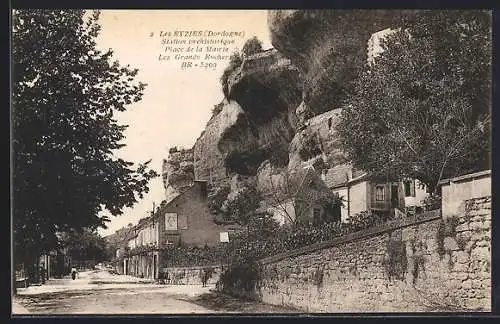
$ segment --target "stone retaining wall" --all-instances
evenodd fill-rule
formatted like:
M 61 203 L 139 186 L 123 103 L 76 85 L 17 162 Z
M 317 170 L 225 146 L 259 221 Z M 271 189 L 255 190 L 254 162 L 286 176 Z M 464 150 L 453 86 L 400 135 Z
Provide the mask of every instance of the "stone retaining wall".
M 259 293 L 263 302 L 270 304 L 295 307 L 308 312 L 394 312 L 447 311 L 490 311 L 491 307 L 491 196 L 465 200 L 462 213 L 446 220 L 438 214 L 431 214 L 419 220 L 407 220 L 402 223 L 373 228 L 331 241 L 317 244 L 313 246 L 262 260 L 263 270 Z
M 166 268 L 170 280 L 169 282 L 170 284 L 189 285 L 193 285 L 202 284 L 200 273 L 205 267 L 197 266 L 195 267 L 186 267 Z M 215 266 L 211 268 L 215 270 L 208 282 L 208 284 L 216 284 L 220 276 L 222 271 L 220 266 Z

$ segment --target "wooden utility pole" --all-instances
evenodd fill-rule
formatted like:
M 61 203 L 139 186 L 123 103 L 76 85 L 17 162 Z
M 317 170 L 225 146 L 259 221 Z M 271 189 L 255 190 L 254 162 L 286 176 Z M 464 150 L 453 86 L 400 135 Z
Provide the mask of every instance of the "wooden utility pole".
M 153 207 L 151 213 L 153 228 L 155 228 L 155 224 L 154 220 L 155 216 L 154 213 L 155 215 L 155 202 L 153 202 Z

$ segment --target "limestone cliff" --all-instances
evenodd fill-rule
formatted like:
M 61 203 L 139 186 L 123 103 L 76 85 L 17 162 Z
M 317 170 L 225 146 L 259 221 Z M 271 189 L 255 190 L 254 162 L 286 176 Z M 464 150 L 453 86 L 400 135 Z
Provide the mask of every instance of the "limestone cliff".
M 236 101 L 241 108 L 241 112 L 231 127 L 226 128 L 218 142 L 218 146 L 225 158 L 225 162 L 229 172 L 251 176 L 255 176 L 259 165 L 281 149 L 287 151 L 287 147 L 294 135 L 297 124 L 295 113 L 296 108 L 301 100 L 301 84 L 298 69 L 274 49 L 252 55 L 244 60 L 240 67 L 230 75 L 228 80 L 229 96 L 230 100 Z
M 194 159 L 194 171 L 196 180 L 205 180 L 209 182 L 209 192 L 211 193 L 218 188 L 229 184 L 228 173 L 225 166 L 223 153 L 219 149 L 218 144 L 222 136 L 227 130 L 235 125 L 243 110 L 236 101 L 225 100 L 219 104 L 219 112 L 216 112 L 207 123 L 205 129 L 196 141 L 193 147 Z M 247 143 L 252 141 L 252 137 L 246 137 Z
M 414 12 L 401 10 L 274 10 L 269 12 L 268 21 L 274 48 L 244 58 L 241 64 L 229 73 L 225 87 L 227 97 L 219 105 L 192 149 L 194 171 L 190 176 L 169 165 L 166 172 L 181 180 L 177 183 L 167 176 L 167 190 L 177 191 L 194 178 L 209 181 L 209 194 L 213 194 L 223 187 L 230 191 L 229 198 L 247 183 L 256 183 L 260 190 L 270 192 L 270 179 L 282 177 L 284 172 L 309 166 L 325 179 L 330 174 L 351 172 L 344 158 L 336 128 L 339 121 L 342 105 L 360 68 L 367 62 L 368 41 L 373 33 L 392 27 L 403 18 L 411 18 Z
M 162 174 L 166 198 L 167 202 L 171 201 L 175 197 L 189 188 L 194 182 L 194 178 L 193 149 L 178 149 L 176 147 L 169 149 L 169 154 L 167 159 L 163 161 Z
M 301 110 L 308 110 L 306 115 L 315 115 L 339 107 L 341 102 L 351 90 L 351 82 L 356 76 L 358 69 L 366 63 L 367 55 L 367 43 L 371 34 L 395 25 L 403 19 L 411 18 L 415 12 L 410 10 L 270 10 L 268 16 L 268 23 L 271 33 L 271 40 L 274 47 L 294 64 L 301 72 L 303 85 L 304 103 Z
M 340 164 L 344 162 L 344 156 L 341 149 L 340 139 L 337 135 L 336 127 L 340 119 L 341 109 L 334 109 L 321 114 L 307 120 L 302 128 L 298 130 L 291 143 L 289 149 L 289 169 L 294 169 L 298 167 L 309 165 L 318 166 L 319 168 L 332 167 Z M 317 162 L 319 158 L 324 162 Z M 317 164 L 322 163 L 322 165 Z

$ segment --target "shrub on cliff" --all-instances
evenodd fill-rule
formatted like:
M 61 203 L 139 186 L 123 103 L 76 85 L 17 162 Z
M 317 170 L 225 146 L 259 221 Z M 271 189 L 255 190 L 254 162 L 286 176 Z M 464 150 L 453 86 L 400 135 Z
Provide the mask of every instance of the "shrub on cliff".
M 251 37 L 253 38 L 248 39 L 245 43 L 242 48 L 242 52 L 245 57 L 250 56 L 252 55 L 263 51 L 262 46 L 262 42 L 255 36 Z
M 245 226 L 248 226 L 252 219 L 255 215 L 256 210 L 259 208 L 262 198 L 260 193 L 257 189 L 255 185 L 249 185 L 243 188 L 231 199 L 227 200 L 225 207 L 226 213 L 233 219 L 235 223 Z
M 226 185 L 217 189 L 213 195 L 209 197 L 208 205 L 210 210 L 213 214 L 217 214 L 221 212 L 221 208 L 228 195 L 230 192 L 230 187 Z
M 347 153 L 356 167 L 370 172 L 379 179 L 398 181 L 403 178 L 414 178 L 424 183 L 431 193 L 436 193 L 440 179 L 489 168 L 490 107 L 491 71 L 491 15 L 484 11 L 444 11 L 425 11 L 417 15 L 415 20 L 403 25 L 400 30 L 387 37 L 384 43 L 385 50 L 375 61 L 374 65 L 366 69 L 356 84 L 356 92 L 342 112 L 339 134 Z
M 224 102 L 222 102 L 218 104 L 213 106 L 212 113 L 211 118 L 212 118 L 218 115 L 222 110 L 224 106 Z
M 321 145 L 316 134 L 308 131 L 304 131 L 302 135 L 302 141 L 301 146 L 299 150 L 299 155 L 301 159 L 305 161 L 306 160 L 310 159 L 322 153 L 321 146 Z

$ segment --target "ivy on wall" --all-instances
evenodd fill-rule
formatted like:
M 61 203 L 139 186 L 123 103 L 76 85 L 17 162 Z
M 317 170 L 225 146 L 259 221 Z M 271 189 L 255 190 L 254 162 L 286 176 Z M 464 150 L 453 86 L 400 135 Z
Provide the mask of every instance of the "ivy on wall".
M 386 257 L 384 261 L 384 266 L 389 279 L 390 280 L 396 279 L 397 280 L 403 280 L 407 271 L 407 258 L 405 242 L 401 241 L 403 240 L 390 239 L 387 244 L 387 253 Z
M 322 287 L 323 285 L 325 269 L 325 264 L 322 265 L 317 267 L 314 272 L 313 275 L 313 282 L 314 284 L 318 289 Z
M 448 261 L 451 267 L 453 263 L 451 256 L 451 251 L 457 247 L 453 246 L 457 244 L 456 239 L 456 228 L 459 222 L 458 217 L 454 216 L 449 217 L 441 219 L 436 236 L 437 246 L 437 250 L 442 260 L 446 254 L 449 256 Z

